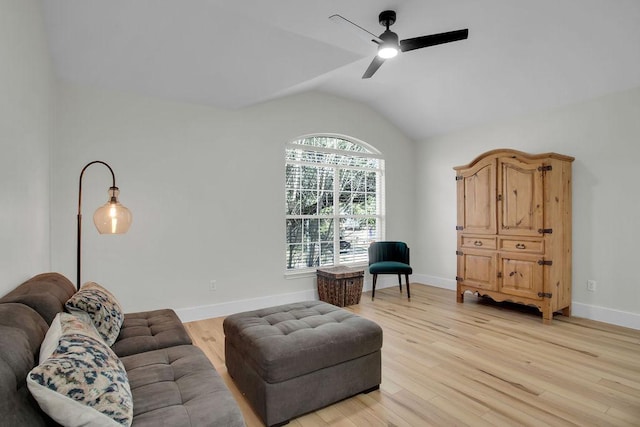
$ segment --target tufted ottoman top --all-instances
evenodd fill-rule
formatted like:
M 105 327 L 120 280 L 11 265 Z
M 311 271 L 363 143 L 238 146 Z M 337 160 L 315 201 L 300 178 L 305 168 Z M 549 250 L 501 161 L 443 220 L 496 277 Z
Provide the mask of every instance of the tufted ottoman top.
M 379 351 L 382 345 L 382 329 L 375 323 L 335 306 L 319 301 L 310 301 L 284 305 L 231 315 L 226 318 L 223 323 L 226 345 L 232 345 L 266 382 L 276 383 Z

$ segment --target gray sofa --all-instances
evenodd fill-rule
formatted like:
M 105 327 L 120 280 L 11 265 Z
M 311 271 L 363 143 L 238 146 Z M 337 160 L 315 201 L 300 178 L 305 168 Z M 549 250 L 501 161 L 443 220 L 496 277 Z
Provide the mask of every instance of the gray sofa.
M 133 398 L 133 426 L 245 426 L 244 421 L 236 402 L 224 382 L 203 352 L 194 345 L 174 311 L 166 309 L 147 312 L 127 314 L 118 338 L 112 348 L 126 369 Z M 58 312 L 64 311 L 64 304 L 75 292 L 75 287 L 68 279 L 57 273 L 44 273 L 30 279 L 0 299 L 0 426 L 42 426 L 58 425 L 42 411 L 26 386 L 27 373 L 38 363 L 39 349 L 50 324 Z

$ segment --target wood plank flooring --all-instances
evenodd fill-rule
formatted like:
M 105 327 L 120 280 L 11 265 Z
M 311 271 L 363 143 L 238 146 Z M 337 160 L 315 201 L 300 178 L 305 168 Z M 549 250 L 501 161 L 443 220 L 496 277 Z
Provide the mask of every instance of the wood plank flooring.
M 454 291 L 417 284 L 411 284 L 412 302 L 396 288 L 377 290 L 375 301 L 371 302 L 370 293 L 364 293 L 359 305 L 348 307 L 353 312 L 378 323 L 384 330 L 382 358 L 383 379 L 380 390 L 348 399 L 290 421 L 291 426 L 627 426 L 640 426 L 640 331 L 574 317 L 555 316 L 551 325 L 543 325 L 538 311 L 510 304 L 501 304 L 466 294 L 464 304 L 457 304 Z M 223 317 L 184 324 L 197 345 L 204 350 L 238 401 L 248 427 L 262 425 L 227 373 L 224 361 Z

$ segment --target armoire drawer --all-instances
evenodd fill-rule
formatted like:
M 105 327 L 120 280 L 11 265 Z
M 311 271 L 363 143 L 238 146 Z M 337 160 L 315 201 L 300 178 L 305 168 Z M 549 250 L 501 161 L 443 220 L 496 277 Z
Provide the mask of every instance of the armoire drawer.
M 496 250 L 496 237 L 494 236 L 463 235 L 460 238 L 460 247 L 463 248 L 483 249 Z
M 500 238 L 499 243 L 499 250 L 504 251 L 510 251 L 524 253 L 544 253 L 544 240 L 540 239 L 528 239 L 520 237 L 521 238 L 508 237 L 510 238 Z

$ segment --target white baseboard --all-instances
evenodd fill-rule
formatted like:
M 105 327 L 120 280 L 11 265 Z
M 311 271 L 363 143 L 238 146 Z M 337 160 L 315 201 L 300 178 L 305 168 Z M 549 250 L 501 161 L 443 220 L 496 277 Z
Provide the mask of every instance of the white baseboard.
M 421 274 L 413 274 L 411 277 L 411 281 L 416 283 L 427 284 L 427 285 L 450 290 L 456 290 L 457 283 L 454 279 L 442 278 L 440 277 Z
M 313 289 L 290 293 L 233 301 L 217 304 L 179 309 L 175 310 L 182 322 L 188 322 L 229 315 L 235 313 L 259 309 L 277 305 L 318 299 L 317 289 Z M 616 325 L 640 330 L 640 314 L 628 312 L 576 302 L 572 302 L 572 315 Z M 421 274 L 413 274 L 410 281 L 451 290 L 456 290 L 456 280 Z M 376 288 L 380 289 L 398 286 L 396 276 L 379 276 Z M 372 283 L 369 276 L 363 286 L 363 291 L 372 291 Z
M 217 304 L 179 309 L 175 310 L 177 314 L 182 322 L 188 322 L 223 316 L 246 311 L 255 310 L 272 306 L 311 300 L 318 300 L 317 289 L 312 289 L 298 292 L 274 295 L 249 299 L 232 301 Z
M 628 312 L 597 306 L 580 303 L 572 301 L 572 316 L 580 317 L 611 324 L 640 330 L 640 314 Z M 456 290 L 456 280 L 420 274 L 413 274 L 412 281 L 451 290 Z
M 592 305 L 575 302 L 572 302 L 572 316 L 587 318 L 588 319 L 640 330 L 640 314 L 628 312 Z
M 246 311 L 255 310 L 272 306 L 297 302 L 312 300 L 318 300 L 318 296 L 317 289 L 314 289 L 290 293 L 267 296 L 249 299 L 232 301 L 216 304 L 202 306 L 174 309 L 182 322 L 188 322 L 223 316 Z M 391 276 L 380 276 L 377 283 L 377 289 L 381 289 L 390 287 L 397 286 L 397 280 Z M 363 292 L 372 291 L 372 282 L 366 279 L 363 284 Z
M 456 280 L 421 274 L 412 274 L 410 277 L 410 282 L 415 283 L 426 284 L 430 286 L 452 290 L 456 289 Z M 397 276 L 391 275 L 379 275 L 376 288 L 379 289 L 398 286 Z M 370 279 L 365 280 L 363 290 L 368 291 L 372 290 L 372 283 Z M 403 285 L 404 283 L 404 277 L 403 279 Z

